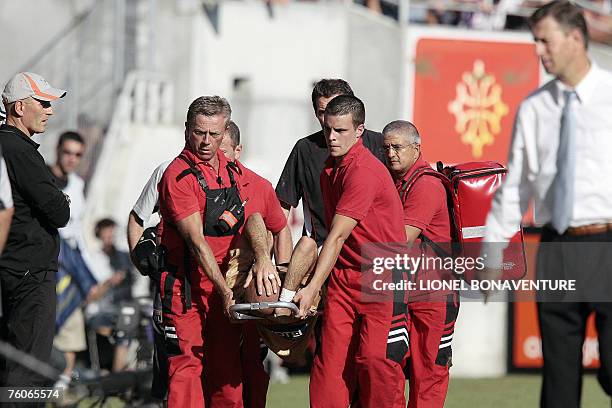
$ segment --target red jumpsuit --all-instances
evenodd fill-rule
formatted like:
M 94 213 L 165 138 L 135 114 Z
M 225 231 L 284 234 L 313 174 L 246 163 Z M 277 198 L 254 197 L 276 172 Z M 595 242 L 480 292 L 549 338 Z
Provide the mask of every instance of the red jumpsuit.
M 243 379 L 248 386 L 244 393 L 249 406 L 263 406 L 267 390 L 268 378 L 263 369 L 258 338 L 254 338 L 250 330 L 239 325 L 232 325 L 224 314 L 221 300 L 214 290 L 212 283 L 185 250 L 184 242 L 175 226 L 178 221 L 196 212 L 206 219 L 205 208 L 212 203 L 195 176 L 182 174 L 188 166 L 183 160 L 177 158 L 169 165 L 159 185 L 162 226 L 161 244 L 167 248 L 167 272 L 163 273 L 160 288 L 164 313 L 164 325 L 169 357 L 169 382 L 168 403 L 169 407 L 202 407 L 206 404 L 216 407 L 243 407 Z M 195 164 L 202 174 L 208 189 L 219 189 L 233 185 L 227 168 L 227 159 L 218 151 L 219 173 L 215 172 L 210 165 L 199 160 L 188 149 L 184 149 L 182 154 Z M 242 200 L 248 199 L 244 215 L 269 209 L 257 202 L 265 196 L 255 189 L 263 187 L 247 169 L 233 173 Z M 234 246 L 238 238 L 238 234 L 227 236 L 210 236 L 205 234 L 205 238 L 213 253 L 222 272 L 226 270 L 229 249 Z M 274 233 L 285 227 L 285 218 L 278 204 L 282 227 L 274 216 L 262 214 L 266 223 Z M 255 343 L 258 351 L 253 359 L 250 354 L 241 359 L 241 343 L 243 351 L 252 351 Z M 190 273 L 185 277 L 186 258 Z
M 175 158 L 167 168 L 158 186 L 160 211 L 162 218 L 161 245 L 167 249 L 166 272 L 162 273 L 160 288 L 163 310 L 163 322 L 168 352 L 168 375 L 169 379 L 168 402 L 169 407 L 204 407 L 202 377 L 204 350 L 204 331 L 209 313 L 209 300 L 213 292 L 213 285 L 204 272 L 191 257 L 176 227 L 177 222 L 197 212 L 204 216 L 206 194 L 192 174 L 181 175 L 189 167 L 181 158 Z M 201 171 L 209 188 L 220 188 L 231 184 L 226 166 L 228 160 L 218 152 L 219 166 L 219 175 L 208 163 L 200 160 L 186 148 L 181 153 Z M 205 237 L 218 263 L 222 263 L 231 243 L 233 236 L 225 237 Z M 185 271 L 187 267 L 190 272 L 186 276 Z
M 335 167 L 331 157 L 320 176 L 328 226 L 336 213 L 359 221 L 345 242 L 329 280 L 323 320 L 321 347 L 315 359 L 310 382 L 310 406 L 317 408 L 344 408 L 349 405 L 363 407 L 403 407 L 405 403 L 402 365 L 408 349 L 405 308 L 404 302 L 396 303 L 387 299 L 369 299 L 363 296 L 363 274 L 371 271 L 361 272 L 362 265 L 367 265 L 369 261 L 362 257 L 362 246 L 369 242 L 391 243 L 396 242 L 406 242 L 403 224 L 387 221 L 400 219 L 402 215 L 401 203 L 387 169 L 358 141 L 345 156 L 339 166 Z
M 452 364 L 452 352 L 451 345 L 459 304 L 457 293 L 449 291 L 425 292 L 417 290 L 408 294 L 410 358 L 409 371 L 410 392 L 408 408 L 443 408 L 446 395 L 449 377 L 449 369 Z M 404 224 L 421 229 L 424 236 L 442 248 L 447 248 L 450 241 L 450 222 L 445 188 L 437 178 L 425 175 L 418 178 L 403 197 Z M 421 156 L 404 177 L 396 182 L 397 189 L 401 192 L 404 182 L 410 179 L 415 170 L 428 164 Z M 438 271 L 426 271 L 422 270 L 415 280 L 436 279 L 444 279 L 449 277 Z M 426 249 L 428 256 L 437 256 L 430 246 Z M 420 238 L 416 244 L 422 244 Z
M 240 324 L 232 324 L 223 313 L 221 301 L 218 296 L 213 296 L 210 301 L 209 330 L 205 330 L 206 336 L 206 355 L 208 362 L 205 366 L 205 392 L 207 404 L 212 407 L 239 407 L 246 406 L 250 408 L 265 407 L 269 378 L 262 363 L 268 348 L 263 348 L 256 326 L 252 323 Z M 240 185 L 241 198 L 247 201 L 245 216 L 255 213 L 261 214 L 267 229 L 273 233 L 279 233 L 286 225 L 286 219 L 270 182 L 238 163 L 241 174 Z

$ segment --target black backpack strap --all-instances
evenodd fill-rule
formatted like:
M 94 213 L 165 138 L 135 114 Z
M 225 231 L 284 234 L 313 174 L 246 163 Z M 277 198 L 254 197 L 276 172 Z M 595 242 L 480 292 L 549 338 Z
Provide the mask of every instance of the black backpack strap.
M 419 236 L 421 239 L 425 244 L 430 246 L 439 257 L 443 258 L 452 257 L 452 254 L 446 251 L 438 244 L 434 242 L 430 239 L 427 237 L 421 232 Z
M 205 193 L 208 189 L 208 186 L 202 173 L 191 160 L 182 154 L 177 156 L 186 163 L 189 167 L 189 168 L 180 173 L 177 177 L 177 181 L 189 174 L 193 174 L 196 178 L 202 189 Z
M 404 181 L 399 193 L 402 204 L 408 193 L 417 180 L 424 175 L 429 175 L 438 178 L 443 183 L 449 179 L 440 171 L 440 162 L 438 162 L 438 172 L 429 166 L 423 166 L 415 170 L 408 180 Z M 430 246 L 438 256 L 444 258 L 453 256 L 453 253 L 449 253 L 443 249 L 440 245 L 432 241 L 421 232 L 419 237 L 423 243 Z M 447 192 L 446 185 L 444 187 Z M 448 205 L 452 205 L 451 201 Z M 448 199 L 448 193 L 447 195 L 447 201 Z M 453 252 L 454 248 L 452 248 Z
M 184 294 L 185 298 L 184 301 L 186 310 L 190 310 L 192 306 L 191 291 L 191 278 L 190 274 L 191 270 L 191 259 L 190 250 L 185 241 L 184 262 Z
M 431 175 L 440 178 L 445 176 L 437 172 L 428 166 L 423 166 L 416 169 L 410 177 L 403 183 L 401 188 L 399 192 L 400 198 L 403 202 L 407 194 L 410 190 L 414 184 L 421 176 L 426 175 Z
M 231 185 L 233 186 L 236 184 L 234 176 L 234 172 L 235 173 L 241 176 L 242 175 L 242 171 L 238 165 L 234 162 L 232 161 L 228 161 L 228 163 L 226 167 L 230 181 Z

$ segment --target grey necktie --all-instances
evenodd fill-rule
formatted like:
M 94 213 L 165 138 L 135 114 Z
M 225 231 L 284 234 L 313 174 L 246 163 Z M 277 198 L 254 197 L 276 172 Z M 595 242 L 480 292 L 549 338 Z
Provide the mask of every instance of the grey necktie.
M 557 171 L 555 179 L 553 183 L 553 198 L 552 225 L 561 235 L 565 232 L 569 226 L 572 215 L 574 196 L 574 190 L 576 159 L 576 123 L 573 102 L 577 96 L 574 91 L 564 91 L 565 105 L 562 112 L 559 143 L 556 162 L 557 166 Z

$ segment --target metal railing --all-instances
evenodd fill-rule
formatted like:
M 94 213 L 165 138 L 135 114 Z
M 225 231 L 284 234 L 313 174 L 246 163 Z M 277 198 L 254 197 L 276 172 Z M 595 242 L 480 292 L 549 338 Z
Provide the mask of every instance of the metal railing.
M 97 155 L 97 148 L 104 136 L 114 110 L 116 97 L 124 81 L 126 69 L 125 59 L 130 43 L 126 39 L 125 27 L 126 21 L 126 0 L 107 0 L 93 2 L 90 8 L 74 17 L 71 23 L 48 41 L 44 42 L 39 51 L 22 66 L 21 70 L 39 73 L 53 85 L 68 90 L 66 97 L 56 103 L 56 109 L 45 134 L 40 140 L 42 153 L 49 162 L 55 159 L 55 143 L 60 132 L 70 129 L 80 131 L 86 140 L 87 150 L 78 172 L 87 179 Z
M 103 172 L 112 166 L 113 154 L 121 144 L 130 142 L 130 134 L 126 129 L 132 124 L 144 124 L 152 126 L 161 125 L 168 125 L 172 123 L 173 109 L 174 88 L 171 81 L 157 74 L 143 71 L 132 71 L 128 75 L 120 95 L 116 98 L 112 117 L 97 159 L 91 169 Z M 103 176 L 92 178 L 87 190 L 94 192 L 100 190 L 105 181 Z

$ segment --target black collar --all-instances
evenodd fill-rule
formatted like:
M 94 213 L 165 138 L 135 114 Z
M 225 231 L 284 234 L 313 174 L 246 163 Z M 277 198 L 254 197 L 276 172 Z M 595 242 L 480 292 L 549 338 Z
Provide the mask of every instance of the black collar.
M 27 135 L 19 129 L 18 128 L 11 125 L 5 124 L 4 124 L 0 126 L 0 130 L 3 131 L 7 132 L 14 133 L 17 135 L 36 149 L 38 149 L 40 145 L 41 144 L 39 144 L 32 140 L 32 138 Z

